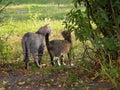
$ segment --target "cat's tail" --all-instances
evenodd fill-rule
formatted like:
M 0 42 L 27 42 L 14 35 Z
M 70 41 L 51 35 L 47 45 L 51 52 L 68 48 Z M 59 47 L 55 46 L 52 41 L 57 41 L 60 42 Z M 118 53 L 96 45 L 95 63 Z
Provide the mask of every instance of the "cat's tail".
M 29 33 L 27 33 L 23 36 L 22 41 L 22 46 L 24 57 L 24 62 L 28 62 L 29 60 L 30 53 L 30 49 L 28 37 L 29 37 Z
M 46 46 L 49 52 L 50 45 L 49 40 L 49 33 L 47 33 L 45 37 Z

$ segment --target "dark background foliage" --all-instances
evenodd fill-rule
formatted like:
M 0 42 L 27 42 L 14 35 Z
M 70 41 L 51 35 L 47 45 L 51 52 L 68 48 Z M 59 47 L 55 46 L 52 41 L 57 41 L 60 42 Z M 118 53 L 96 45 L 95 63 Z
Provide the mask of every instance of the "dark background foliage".
M 119 0 L 106 0 L 102 1 L 98 0 L 74 0 L 74 4 L 75 8 L 73 8 L 67 16 L 65 24 L 68 29 L 75 32 L 75 34 L 76 38 L 83 42 L 88 41 L 88 39 L 91 43 L 92 47 L 93 50 L 99 54 L 99 55 L 104 54 L 106 60 L 112 59 L 110 60 L 116 60 L 120 52 L 120 14 L 120 10 L 119 6 L 120 4 Z M 83 12 L 81 8 L 83 5 L 85 8 L 85 10 Z M 90 47 L 89 45 L 85 44 L 86 45 L 89 47 Z

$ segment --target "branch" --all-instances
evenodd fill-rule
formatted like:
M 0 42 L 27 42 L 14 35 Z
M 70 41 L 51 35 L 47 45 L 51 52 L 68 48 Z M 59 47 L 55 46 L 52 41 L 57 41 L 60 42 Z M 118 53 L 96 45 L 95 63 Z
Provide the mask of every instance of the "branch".
M 109 0 L 110 4 L 110 6 L 112 13 L 112 17 L 115 25 L 119 28 L 119 25 L 116 19 L 115 14 L 114 8 L 112 7 L 112 3 L 113 4 L 111 0 Z M 115 30 L 116 33 L 119 38 L 120 32 L 117 30 Z
M 94 17 L 91 5 L 90 5 L 88 0 L 85 0 L 87 4 L 87 8 L 89 12 L 91 17 L 96 24 L 97 24 L 95 17 Z
M 10 4 L 13 2 L 10 2 L 8 3 L 3 7 L 0 9 L 0 13 Z
M 116 26 L 118 26 L 118 22 L 117 24 L 115 17 L 115 12 L 112 6 L 112 2 L 113 1 L 109 0 L 110 4 L 110 6 L 112 13 L 113 20 Z

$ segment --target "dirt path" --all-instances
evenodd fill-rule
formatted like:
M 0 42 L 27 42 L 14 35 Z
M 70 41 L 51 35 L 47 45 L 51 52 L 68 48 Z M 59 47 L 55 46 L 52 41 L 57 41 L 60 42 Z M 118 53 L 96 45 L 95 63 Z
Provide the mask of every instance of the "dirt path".
M 29 75 L 31 74 L 24 74 L 19 72 L 13 71 L 6 72 L 2 71 L 1 73 L 0 71 L 0 88 L 1 86 L 0 90 L 2 89 L 5 90 L 49 90 L 47 89 L 52 90 L 65 90 L 68 88 L 62 87 L 60 84 L 59 86 L 55 80 L 57 78 L 50 75 L 35 74 Z
M 92 82 L 88 84 L 82 84 L 82 86 L 79 82 L 78 84 L 79 81 L 75 82 L 75 84 L 71 83 L 73 82 L 68 82 L 72 80 L 71 79 L 67 81 L 66 80 L 68 79 L 64 78 L 64 73 L 68 73 L 66 71 L 66 69 L 64 72 L 64 70 L 60 72 L 59 71 L 54 69 L 50 71 L 46 69 L 41 70 L 39 73 L 33 73 L 35 72 L 31 73 L 30 71 L 26 71 L 25 69 L 19 68 L 13 69 L 11 70 L 7 68 L 1 68 L 0 71 L 0 90 L 72 90 L 70 89 L 75 90 L 98 90 L 98 89 L 102 90 L 106 89 L 107 90 L 115 90 L 111 85 L 110 83 L 102 82 Z M 70 68 L 69 72 L 71 70 Z M 67 75 L 69 74 L 65 74 Z

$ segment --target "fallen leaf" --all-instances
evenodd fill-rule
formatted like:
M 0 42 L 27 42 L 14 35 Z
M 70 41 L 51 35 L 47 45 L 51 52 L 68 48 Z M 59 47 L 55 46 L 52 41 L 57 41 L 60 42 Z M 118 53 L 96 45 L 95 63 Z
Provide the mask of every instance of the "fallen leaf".
M 30 87 L 28 86 L 24 87 L 27 89 Z
M 48 83 L 47 82 L 47 86 L 50 87 L 52 85 Z
M 1 87 L 0 90 L 5 90 L 5 88 L 3 87 Z
M 18 85 L 22 85 L 26 83 L 24 82 L 19 82 Z
M 7 83 L 7 81 L 3 81 L 2 84 L 2 85 L 6 85 Z M 0 90 L 1 90 L 1 89 L 0 88 Z
M 61 87 L 61 85 L 57 86 L 60 87 Z
M 2 73 L 4 76 L 8 76 L 9 75 L 6 71 L 2 71 Z
M 48 65 L 46 64 L 42 64 L 42 67 L 46 67 Z

